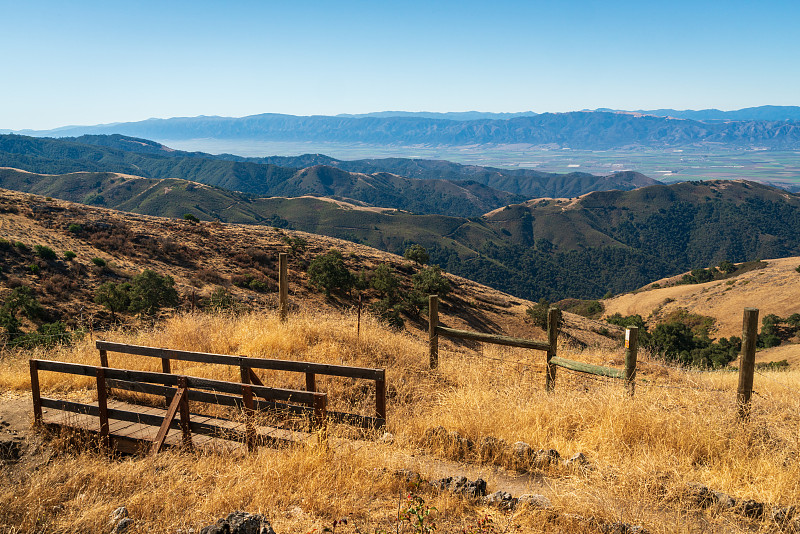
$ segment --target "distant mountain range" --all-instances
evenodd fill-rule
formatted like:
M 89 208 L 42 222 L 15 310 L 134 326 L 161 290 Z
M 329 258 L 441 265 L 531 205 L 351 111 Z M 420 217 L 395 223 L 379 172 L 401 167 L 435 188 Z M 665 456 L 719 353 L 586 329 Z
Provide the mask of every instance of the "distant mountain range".
M 596 190 L 631 189 L 658 182 L 638 173 L 624 172 L 602 177 L 584 173 L 557 174 L 526 170 L 504 170 L 487 167 L 465 166 L 443 161 L 417 160 L 397 158 L 345 162 L 322 155 L 308 155 L 296 157 L 248 158 L 226 154 L 218 156 L 195 152 L 175 151 L 156 142 L 117 135 L 58 139 L 3 135 L 0 139 L 0 166 L 15 168 L 37 173 L 60 174 L 84 171 L 121 173 L 151 178 L 175 178 L 194 181 L 256 196 L 325 196 L 373 206 L 394 208 L 421 213 L 441 213 L 469 217 L 479 216 L 498 207 L 538 197 L 574 197 Z
M 594 111 L 610 111 L 630 113 L 638 113 L 663 117 L 670 117 L 700 121 L 800 121 L 800 106 L 758 106 L 729 111 L 723 111 L 716 109 L 688 110 L 663 109 L 630 111 L 601 108 Z
M 239 118 L 207 116 L 161 119 L 91 126 L 71 126 L 45 131 L 23 131 L 27 135 L 68 137 L 89 134 L 117 134 L 157 140 L 181 140 L 207 138 L 238 140 L 325 142 L 378 145 L 419 145 L 450 146 L 522 144 L 532 146 L 594 150 L 643 147 L 658 148 L 707 146 L 737 148 L 800 149 L 800 125 L 797 108 L 765 107 L 734 112 L 656 110 L 648 113 L 597 111 L 534 114 L 522 113 L 500 118 L 493 114 L 480 118 L 483 114 L 476 112 L 449 114 L 386 112 L 361 116 L 298 116 L 275 114 L 262 114 Z M 699 114 L 700 120 L 673 116 Z M 750 116 L 771 117 L 767 119 L 737 119 Z

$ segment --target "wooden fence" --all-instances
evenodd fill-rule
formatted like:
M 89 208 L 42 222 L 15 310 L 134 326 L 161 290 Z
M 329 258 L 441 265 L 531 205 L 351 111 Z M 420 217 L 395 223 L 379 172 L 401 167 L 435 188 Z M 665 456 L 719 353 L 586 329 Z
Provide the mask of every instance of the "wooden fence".
M 545 391 L 551 391 L 555 388 L 556 368 L 560 367 L 578 372 L 624 380 L 630 394 L 633 395 L 636 372 L 638 341 L 638 330 L 635 326 L 626 331 L 625 369 L 623 370 L 575 361 L 557 356 L 557 341 L 561 311 L 554 307 L 548 310 L 547 325 L 547 333 L 548 341 L 539 341 L 487 333 L 481 333 L 440 326 L 438 319 L 438 296 L 432 294 L 429 298 L 429 367 L 435 369 L 438 365 L 438 336 L 471 340 L 495 344 L 538 350 L 546 352 Z
M 109 367 L 108 352 L 112 352 L 159 358 L 162 365 L 162 372 L 167 374 L 171 372 L 171 360 L 234 366 L 240 369 L 241 382 L 245 384 L 254 384 L 263 387 L 263 383 L 255 373 L 253 369 L 259 369 L 305 373 L 306 391 L 316 392 L 316 375 L 322 375 L 371 380 L 375 382 L 375 416 L 368 416 L 344 412 L 329 411 L 327 415 L 332 421 L 368 428 L 384 427 L 386 423 L 386 386 L 385 369 L 357 367 L 274 359 L 269 359 L 195 352 L 126 344 L 97 340 L 96 347 L 99 351 L 101 367 Z M 297 413 L 308 411 L 305 407 L 274 402 L 271 407 Z M 112 383 L 111 387 L 126 388 Z
M 276 401 L 297 403 L 312 408 L 317 426 L 324 426 L 326 418 L 327 396 L 323 393 L 274 388 L 165 373 L 139 371 L 33 359 L 30 363 L 31 386 L 35 423 L 42 425 L 44 408 L 98 417 L 97 431 L 108 446 L 113 439 L 123 442 L 131 436 L 115 435 L 110 432 L 109 420 L 121 421 L 160 427 L 151 447 L 151 453 L 156 455 L 163 446 L 169 430 L 173 428 L 181 430 L 183 444 L 192 445 L 192 433 L 226 439 L 246 442 L 250 450 L 256 449 L 258 438 L 252 417 L 256 410 L 271 408 Z M 45 371 L 95 377 L 98 405 L 42 397 L 39 385 L 39 371 Z M 164 416 L 127 409 L 109 408 L 107 393 L 109 386 L 151 394 L 167 396 L 171 398 Z M 204 422 L 192 421 L 187 402 L 191 401 L 243 408 L 245 416 L 245 432 L 222 424 L 228 420 L 203 418 Z M 174 420 L 179 412 L 179 422 Z

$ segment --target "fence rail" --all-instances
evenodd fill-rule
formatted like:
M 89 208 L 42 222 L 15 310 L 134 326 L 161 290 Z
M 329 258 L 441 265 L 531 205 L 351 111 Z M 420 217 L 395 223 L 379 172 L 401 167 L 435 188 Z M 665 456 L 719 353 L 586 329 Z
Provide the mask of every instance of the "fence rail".
M 98 433 L 106 443 L 110 442 L 109 420 L 115 420 L 160 427 L 152 444 L 151 453 L 156 454 L 162 449 L 169 429 L 181 429 L 184 444 L 192 446 L 192 433 L 245 441 L 251 450 L 257 446 L 257 437 L 252 415 L 263 406 L 271 407 L 274 400 L 281 400 L 307 406 L 313 410 L 316 425 L 322 427 L 326 421 L 327 397 L 324 393 L 275 388 L 172 374 L 100 367 L 53 361 L 32 359 L 30 365 L 34 419 L 37 424 L 43 424 L 43 408 L 98 417 Z M 96 405 L 42 397 L 39 382 L 39 373 L 44 371 L 95 377 L 98 400 Z M 162 394 L 171 398 L 164 416 L 109 407 L 106 390 L 113 386 L 149 393 Z M 192 421 L 189 411 L 189 399 L 213 404 L 244 407 L 245 416 L 245 432 L 226 425 Z M 179 413 L 179 421 L 174 420 Z
M 316 392 L 316 375 L 321 375 L 371 380 L 375 382 L 375 416 L 366 416 L 353 413 L 332 411 L 327 414 L 334 421 L 364 427 L 384 427 L 386 423 L 386 386 L 385 369 L 336 365 L 275 359 L 270 359 L 197 352 L 127 344 L 96 340 L 96 347 L 99 351 L 101 366 L 108 367 L 108 352 L 120 353 L 157 358 L 162 360 L 162 371 L 166 374 L 171 373 L 171 360 L 224 365 L 239 367 L 242 383 L 263 387 L 261 379 L 253 371 L 258 369 L 304 373 L 307 392 Z M 302 407 L 279 405 L 273 407 L 288 409 L 292 411 L 303 411 Z M 268 399 L 272 401 L 285 399 Z

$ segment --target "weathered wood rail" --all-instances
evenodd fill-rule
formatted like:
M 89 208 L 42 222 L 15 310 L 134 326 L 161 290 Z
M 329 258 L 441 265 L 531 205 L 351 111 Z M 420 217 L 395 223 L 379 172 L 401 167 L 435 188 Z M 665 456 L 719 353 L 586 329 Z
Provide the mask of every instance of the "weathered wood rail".
M 629 393 L 633 396 L 636 371 L 638 343 L 638 329 L 633 327 L 626 330 L 625 345 L 626 349 L 624 370 L 580 362 L 563 358 L 557 356 L 557 343 L 561 311 L 555 308 L 548 309 L 547 326 L 547 342 L 494 334 L 460 330 L 439 325 L 438 312 L 438 295 L 429 295 L 429 365 L 432 369 L 438 367 L 438 337 L 442 336 L 542 351 L 546 352 L 546 366 L 545 389 L 551 392 L 555 386 L 556 368 L 560 367 L 577 372 L 625 380 Z
M 108 353 L 111 352 L 157 358 L 161 359 L 163 373 L 170 374 L 172 360 L 233 366 L 240 369 L 241 383 L 265 386 L 255 373 L 255 369 L 295 372 L 305 374 L 306 388 L 308 392 L 316 392 L 316 376 L 321 375 L 370 380 L 375 382 L 375 416 L 368 416 L 347 412 L 327 411 L 328 418 L 333 421 L 368 428 L 384 427 L 386 423 L 386 384 L 385 369 L 347 366 L 285 360 L 259 358 L 187 351 L 127 344 L 96 340 L 96 347 L 99 351 L 101 367 L 109 367 Z M 307 413 L 310 408 L 273 401 L 270 407 L 295 413 Z M 112 382 L 109 386 L 122 389 L 133 389 L 129 385 Z M 165 392 L 168 405 L 171 401 L 170 392 Z
M 316 425 L 323 426 L 326 420 L 327 395 L 323 393 L 269 387 L 172 374 L 93 366 L 53 361 L 32 359 L 30 363 L 30 370 L 34 417 L 35 422 L 40 425 L 44 423 L 43 408 L 98 418 L 96 428 L 82 428 L 96 431 L 107 445 L 134 441 L 131 432 L 110 432 L 110 421 L 121 421 L 159 428 L 150 450 L 154 455 L 163 447 L 170 429 L 179 429 L 182 434 L 182 443 L 187 446 L 192 446 L 192 433 L 221 439 L 245 442 L 250 450 L 255 449 L 260 441 L 253 419 L 256 411 L 271 407 L 275 401 L 305 405 L 313 410 Z M 82 403 L 40 396 L 39 373 L 44 371 L 92 377 L 96 379 L 97 404 Z M 166 411 L 159 415 L 138 409 L 134 404 L 129 410 L 110 406 L 106 391 L 111 385 L 125 389 L 172 397 Z M 244 430 L 232 421 L 189 414 L 189 400 L 219 405 L 243 408 Z M 53 423 L 65 425 L 69 421 L 61 417 Z M 179 421 L 174 420 L 179 414 Z

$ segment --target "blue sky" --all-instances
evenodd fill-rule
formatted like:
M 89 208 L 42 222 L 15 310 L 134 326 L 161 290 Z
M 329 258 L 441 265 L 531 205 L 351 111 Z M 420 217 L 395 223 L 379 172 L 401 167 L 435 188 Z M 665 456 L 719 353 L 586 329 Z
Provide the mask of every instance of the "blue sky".
M 72 1 L 0 0 L 3 48 L 0 54 L 0 129 L 49 128 L 70 124 L 91 124 L 177 116 L 213 115 L 240 116 L 266 112 L 306 115 L 368 112 L 384 110 L 431 111 L 565 111 L 602 107 L 629 109 L 676 108 L 734 109 L 767 104 L 800 106 L 800 4 L 797 0 L 591 1 L 386 1 L 290 2 Z

